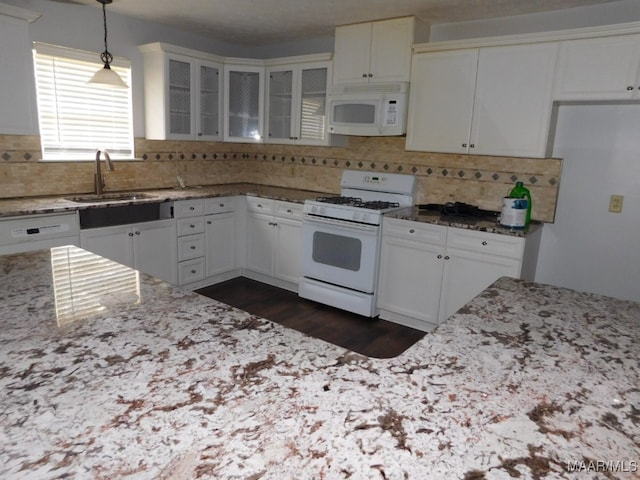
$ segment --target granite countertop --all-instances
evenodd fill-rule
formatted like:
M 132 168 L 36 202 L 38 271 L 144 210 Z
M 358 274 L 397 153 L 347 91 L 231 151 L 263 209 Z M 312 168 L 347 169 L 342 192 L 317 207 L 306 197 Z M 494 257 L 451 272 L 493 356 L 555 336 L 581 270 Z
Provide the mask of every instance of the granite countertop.
M 143 193 L 148 197 L 124 201 L 118 200 L 95 202 L 76 202 L 67 199 L 80 195 L 72 194 L 61 196 L 27 197 L 0 199 L 0 217 L 55 213 L 91 208 L 101 208 L 113 205 L 119 205 L 162 202 L 214 197 L 240 195 L 250 195 L 298 203 L 302 203 L 307 199 L 325 195 L 327 193 L 313 191 L 244 183 L 228 184 L 193 187 L 182 190 L 174 189 L 134 190 Z M 118 192 L 105 192 L 109 194 Z
M 406 207 L 387 214 L 386 217 L 395 218 L 419 222 L 435 224 L 473 230 L 521 237 L 525 237 L 541 229 L 544 224 L 533 220 L 526 228 L 516 228 L 504 227 L 498 223 L 496 216 L 477 217 L 465 216 L 447 216 L 443 215 L 439 212 L 420 209 L 416 207 Z
M 134 271 L 72 246 L 48 250 L 0 257 L 0 345 L 1 422 L 0 479 L 92 478 L 97 479 L 428 479 L 626 479 L 640 476 L 640 304 L 506 278 L 499 280 L 434 331 L 393 360 L 367 358 Z M 73 279 L 89 271 L 72 269 L 76 258 L 91 271 L 110 270 L 118 288 L 106 286 L 109 277 Z

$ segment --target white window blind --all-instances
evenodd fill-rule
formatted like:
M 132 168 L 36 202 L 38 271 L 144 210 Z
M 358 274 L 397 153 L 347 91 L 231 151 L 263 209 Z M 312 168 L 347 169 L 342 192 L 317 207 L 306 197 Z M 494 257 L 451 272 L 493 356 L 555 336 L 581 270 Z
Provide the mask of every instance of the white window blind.
M 132 305 L 140 302 L 140 289 L 139 272 L 120 264 L 96 255 L 77 247 L 64 246 L 51 248 L 52 276 L 58 325 L 61 326 L 75 321 L 84 320 L 105 312 L 113 305 Z
M 108 150 L 113 159 L 130 159 L 134 157 L 131 97 L 131 88 L 123 89 L 105 87 L 87 83 L 95 72 L 103 67 L 99 53 L 88 52 L 39 43 L 35 43 L 34 55 L 40 134 L 44 160 L 93 160 L 97 150 Z M 126 84 L 131 85 L 131 72 L 130 61 L 116 57 L 111 64 L 112 70 L 119 74 Z

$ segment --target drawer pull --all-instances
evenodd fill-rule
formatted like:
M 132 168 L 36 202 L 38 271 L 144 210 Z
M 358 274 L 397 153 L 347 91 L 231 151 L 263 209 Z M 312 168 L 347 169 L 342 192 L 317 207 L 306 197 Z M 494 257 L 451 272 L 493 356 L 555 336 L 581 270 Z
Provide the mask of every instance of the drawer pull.
M 439 259 L 442 259 L 443 258 L 442 254 L 441 254 L 437 255 L 438 260 Z
M 189 208 L 190 211 L 194 211 L 195 209 L 196 208 L 192 206 L 190 207 Z
M 627 89 L 629 91 L 633 90 L 635 88 L 632 86 L 628 86 Z
M 190 224 L 190 228 L 195 228 L 195 225 L 194 224 Z
M 208 222 L 207 220 L 207 224 L 210 225 L 212 224 L 212 221 L 209 220 Z
M 191 250 L 195 250 L 196 248 L 197 247 L 193 245 L 191 246 L 190 247 Z
M 198 272 L 194 269 L 192 269 L 191 272 L 192 274 L 196 274 Z
M 135 231 L 135 235 L 140 235 L 140 231 Z
M 449 260 L 450 258 L 448 255 L 444 257 L 445 260 Z
M 129 231 L 128 236 L 133 237 L 134 234 L 131 232 L 130 233 Z
M 488 242 L 486 241 L 482 241 L 482 245 L 484 246 L 488 245 Z
M 410 229 L 409 232 L 411 234 L 415 233 L 415 229 Z
M 290 214 L 293 213 L 291 209 L 287 209 L 286 212 Z

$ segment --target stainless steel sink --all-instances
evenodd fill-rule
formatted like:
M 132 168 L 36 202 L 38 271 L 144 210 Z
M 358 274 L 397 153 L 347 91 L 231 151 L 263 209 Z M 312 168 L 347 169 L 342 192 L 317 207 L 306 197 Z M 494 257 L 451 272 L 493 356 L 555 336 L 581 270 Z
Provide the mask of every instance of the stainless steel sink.
M 95 194 L 70 197 L 64 198 L 67 200 L 78 203 L 100 203 L 124 201 L 133 201 L 143 199 L 156 198 L 152 195 L 141 193 L 108 193 L 97 195 Z

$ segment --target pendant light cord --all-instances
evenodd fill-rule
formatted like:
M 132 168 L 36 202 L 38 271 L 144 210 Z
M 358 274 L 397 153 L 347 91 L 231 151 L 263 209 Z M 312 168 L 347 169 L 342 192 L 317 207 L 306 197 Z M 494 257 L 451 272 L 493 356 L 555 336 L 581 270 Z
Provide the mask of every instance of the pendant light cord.
M 104 39 L 105 50 L 100 57 L 104 64 L 105 68 L 110 69 L 110 64 L 113 60 L 112 54 L 108 51 L 107 40 L 107 31 L 106 8 L 106 2 L 102 2 L 103 15 Z

